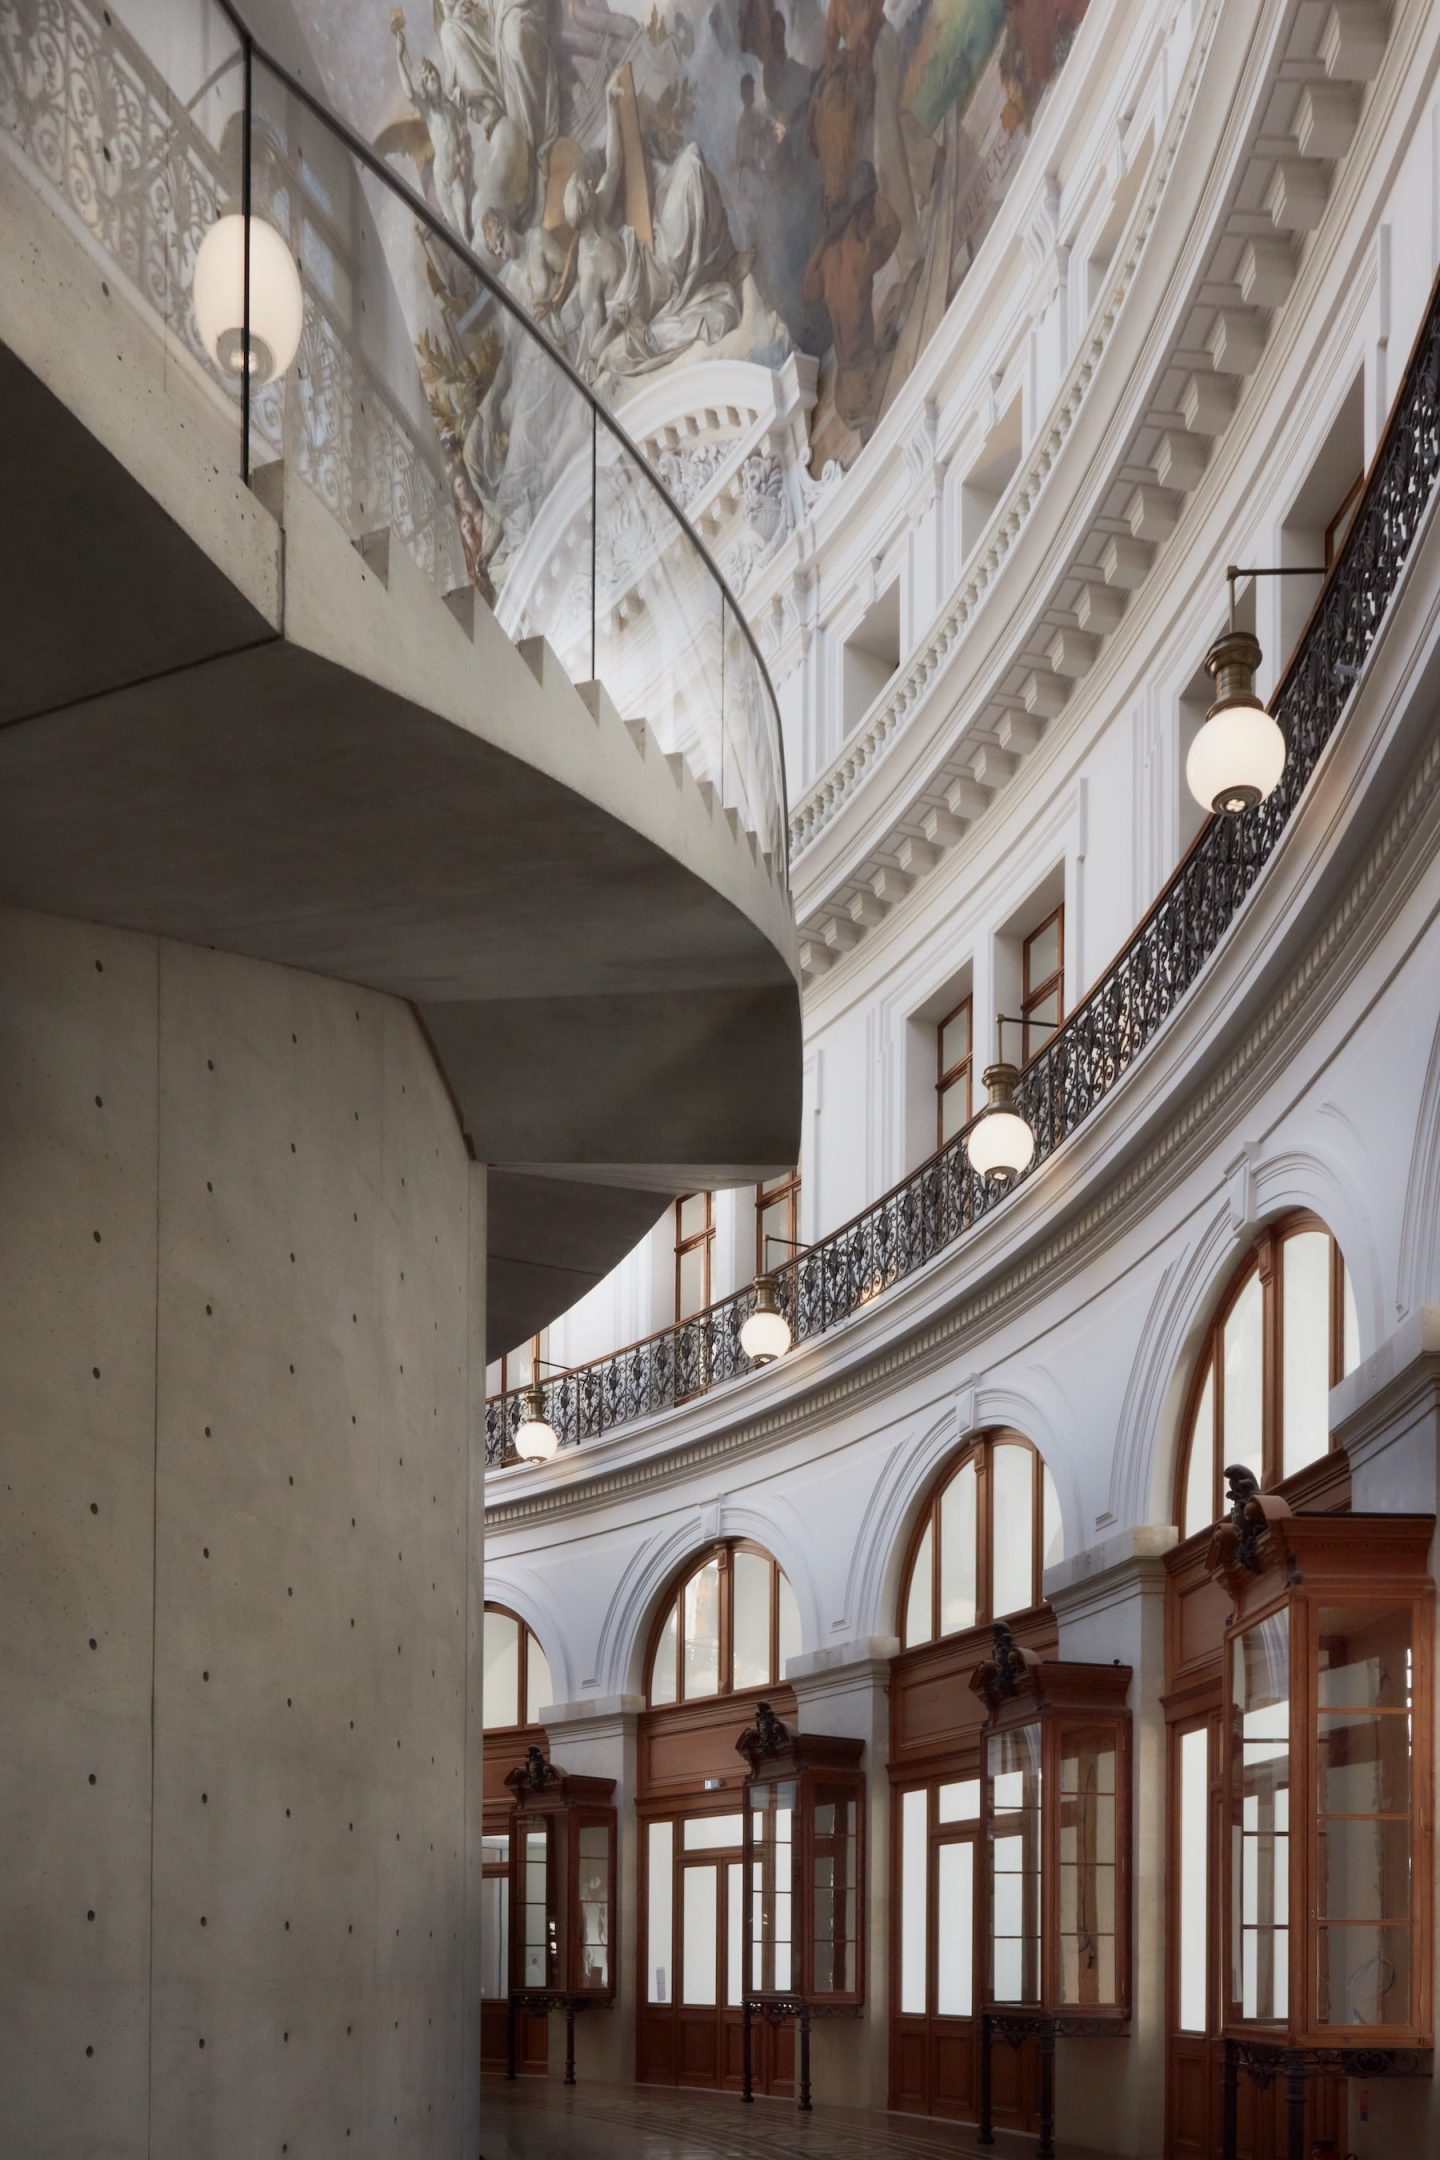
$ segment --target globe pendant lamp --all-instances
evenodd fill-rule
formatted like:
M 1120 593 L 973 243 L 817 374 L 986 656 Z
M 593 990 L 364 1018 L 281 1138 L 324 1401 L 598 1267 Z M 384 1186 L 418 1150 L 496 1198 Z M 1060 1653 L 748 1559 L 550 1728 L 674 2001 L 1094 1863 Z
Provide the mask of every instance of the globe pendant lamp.
M 257 386 L 271 383 L 287 370 L 298 350 L 304 319 L 303 291 L 294 258 L 278 231 L 262 217 L 249 218 L 249 375 Z M 193 296 L 196 325 L 204 348 L 222 376 L 238 378 L 246 373 L 245 270 L 245 217 L 237 212 L 221 216 L 207 233 L 196 257 Z
M 792 1338 L 790 1325 L 776 1302 L 776 1277 L 762 1272 L 756 1276 L 754 1284 L 755 1306 L 741 1329 L 740 1345 L 747 1357 L 756 1365 L 765 1365 L 783 1356 L 790 1346 Z
M 1232 628 L 1213 645 L 1203 664 L 1215 683 L 1216 697 L 1187 755 L 1186 776 L 1191 792 L 1204 810 L 1233 815 L 1259 805 L 1273 792 L 1283 773 L 1287 751 L 1282 731 L 1255 693 L 1253 679 L 1262 651 L 1253 634 Z
M 559 1438 L 554 1428 L 545 1417 L 543 1388 L 538 1384 L 533 1384 L 523 1392 L 524 1416 L 515 1432 L 512 1443 L 516 1454 L 523 1461 L 537 1463 L 553 1460 L 559 1448 Z
M 1014 1106 L 1014 1091 L 1019 1075 L 1014 1065 L 999 1061 L 985 1070 L 982 1079 L 991 1099 L 970 1128 L 964 1142 L 970 1163 L 977 1174 L 999 1180 L 1008 1189 L 1031 1164 L 1035 1153 L 1035 1135 L 1028 1121 Z

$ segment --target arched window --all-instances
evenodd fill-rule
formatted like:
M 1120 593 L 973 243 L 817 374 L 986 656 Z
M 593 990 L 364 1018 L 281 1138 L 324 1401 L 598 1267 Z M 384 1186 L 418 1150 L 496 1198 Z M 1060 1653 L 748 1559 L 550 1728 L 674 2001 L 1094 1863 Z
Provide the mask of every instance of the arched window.
M 553 1700 L 551 1677 L 547 1659 L 534 1632 L 515 1614 L 500 1606 L 487 1603 L 484 1610 L 483 1662 L 483 1725 L 486 1732 L 539 1724 L 541 1708 Z
M 733 1539 L 716 1545 L 691 1563 L 658 1620 L 648 1663 L 647 1698 L 652 1708 L 780 1682 L 787 1662 L 800 1648 L 799 1616 L 793 1590 L 776 1562 L 758 1546 Z
M 1249 1467 L 1267 1490 L 1328 1452 L 1329 1445 L 1328 1392 L 1358 1361 L 1358 1329 L 1353 1292 L 1337 1242 L 1317 1216 L 1297 1212 L 1263 1229 L 1229 1284 L 1196 1366 L 1185 1414 L 1176 1493 L 1176 1518 L 1185 1537 L 1214 1523 L 1223 1511 L 1223 1472 L 1233 1463 Z
M 900 1591 L 900 1635 L 907 1650 L 1039 1604 L 1043 1571 L 1064 1555 L 1060 1515 L 1053 1481 L 1036 1448 L 1020 1434 L 1006 1430 L 982 1435 L 964 1448 L 936 1485 L 915 1529 Z

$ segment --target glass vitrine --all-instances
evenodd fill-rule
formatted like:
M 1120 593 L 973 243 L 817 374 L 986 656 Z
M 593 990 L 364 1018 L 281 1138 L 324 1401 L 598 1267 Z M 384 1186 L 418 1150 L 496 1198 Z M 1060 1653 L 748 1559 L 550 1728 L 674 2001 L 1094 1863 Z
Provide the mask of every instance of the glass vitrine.
M 1259 1493 L 1249 1472 L 1231 1472 L 1231 1513 L 1211 1540 L 1210 1567 L 1232 1594 L 1235 1610 L 1226 1643 L 1224 1777 L 1225 2151 L 1235 2151 L 1238 2079 L 1242 2071 L 1269 2078 L 1281 2066 L 1290 2082 L 1290 2150 L 1304 2146 L 1304 2078 L 1317 2069 L 1363 2069 L 1367 2077 L 1423 2071 L 1433 2040 L 1433 1586 L 1427 1567 L 1434 1517 L 1292 1514 L 1283 1499 Z
M 566 2082 L 573 2083 L 573 2024 L 577 2009 L 614 2000 L 617 1954 L 615 1941 L 617 1812 L 611 1800 L 615 1780 L 565 1773 L 533 1745 L 524 1763 L 509 1773 L 505 1781 L 513 1796 L 509 1841 L 511 1914 L 509 1994 L 512 2047 L 509 2074 L 514 2076 L 513 2037 L 518 2009 L 564 2008 L 567 2018 Z
M 751 2098 L 751 2019 L 795 2018 L 799 2028 L 798 2105 L 810 2108 L 810 2023 L 815 2016 L 859 2015 L 863 2004 L 863 1740 L 792 1733 L 763 1701 L 736 1746 L 750 1767 L 745 1789 L 742 1902 L 745 2098 Z
M 985 1875 L 985 1981 L 981 2023 L 980 2123 L 982 2142 L 991 2139 L 991 2049 L 996 2038 L 1015 2047 L 1033 2036 L 1038 2044 L 1040 2079 L 1040 2160 L 1054 2149 L 1053 2059 L 1056 2037 L 1106 2037 L 1129 2031 L 1130 1667 L 1039 1659 L 997 1623 L 992 1657 L 978 1666 L 970 1684 L 984 1701 L 981 1806 Z

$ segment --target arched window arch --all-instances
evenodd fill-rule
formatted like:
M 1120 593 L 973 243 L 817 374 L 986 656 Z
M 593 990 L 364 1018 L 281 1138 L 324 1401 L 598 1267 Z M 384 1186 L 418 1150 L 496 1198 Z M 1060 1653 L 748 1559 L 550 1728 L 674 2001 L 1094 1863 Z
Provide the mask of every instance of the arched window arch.
M 549 1664 L 532 1628 L 504 1606 L 487 1602 L 484 1609 L 483 1660 L 483 1728 L 488 1732 L 539 1724 L 541 1708 L 554 1700 Z
M 981 1435 L 966 1445 L 941 1474 L 913 1532 L 901 1583 L 898 1624 L 903 1648 L 910 1649 L 1032 1607 L 1040 1602 L 1043 1570 L 1063 1556 L 1063 1538 L 1058 1500 L 1050 1473 L 1031 1442 L 1007 1428 Z
M 1328 1390 L 1358 1363 L 1358 1326 L 1353 1292 L 1338 1244 L 1320 1218 L 1298 1211 L 1265 1226 L 1231 1278 L 1197 1361 L 1186 1404 L 1176 1487 L 1176 1518 L 1185 1537 L 1213 1524 L 1223 1511 L 1223 1472 L 1230 1464 L 1245 1464 L 1268 1490 L 1326 1453 L 1329 1447 Z
M 652 1708 L 780 1683 L 787 1660 L 800 1649 L 799 1615 L 794 1593 L 782 1569 L 763 1548 L 745 1540 L 724 1540 L 692 1559 L 657 1618 L 646 1667 L 646 1697 Z

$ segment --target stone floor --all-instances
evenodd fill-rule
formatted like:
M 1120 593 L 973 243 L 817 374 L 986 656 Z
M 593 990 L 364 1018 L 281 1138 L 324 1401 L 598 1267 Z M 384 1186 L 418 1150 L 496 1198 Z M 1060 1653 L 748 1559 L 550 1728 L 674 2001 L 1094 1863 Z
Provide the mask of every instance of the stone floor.
M 522 2079 L 513 2084 L 486 2077 L 482 2087 L 482 2160 L 777 2160 L 777 2156 L 802 2156 L 802 2160 L 966 2160 L 1030 2160 L 1036 2141 L 998 2132 L 994 2148 L 979 2148 L 967 2126 L 817 2105 L 810 2115 L 799 2114 L 790 2101 L 758 2101 L 747 2108 L 737 2097 L 654 2087 L 580 2086 L 570 2089 L 546 2079 Z M 1078 2148 L 1060 2145 L 1059 2160 L 1098 2160 Z

